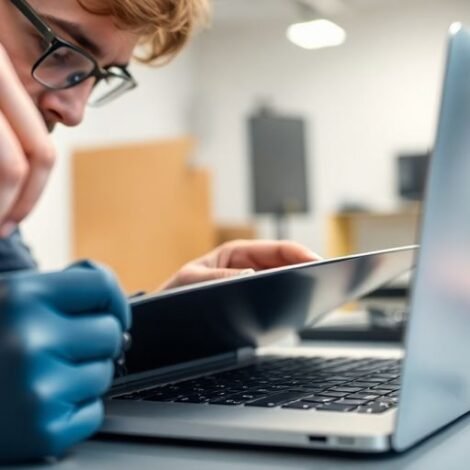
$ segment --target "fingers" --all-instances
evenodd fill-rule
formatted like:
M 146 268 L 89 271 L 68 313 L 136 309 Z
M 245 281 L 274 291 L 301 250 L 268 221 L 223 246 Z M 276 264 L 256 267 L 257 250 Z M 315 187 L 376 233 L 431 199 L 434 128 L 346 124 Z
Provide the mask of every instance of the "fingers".
M 123 329 L 127 330 L 130 326 L 130 312 L 128 303 L 114 275 L 106 268 L 90 262 L 83 262 L 74 265 L 63 271 L 43 274 L 39 291 L 49 305 L 57 310 L 66 314 L 81 314 L 103 312 L 110 313 L 118 319 Z
M 75 405 L 94 400 L 104 394 L 110 386 L 113 378 L 114 368 L 112 361 L 108 360 L 90 362 L 78 365 L 68 363 L 55 356 L 49 356 L 45 359 L 42 355 L 41 362 L 43 370 L 39 377 L 35 386 L 39 394 L 44 401 L 52 404 L 57 403 L 71 404 Z
M 36 457 L 43 456 L 57 456 L 63 453 L 66 449 L 88 437 L 98 430 L 103 420 L 104 414 L 102 402 L 100 398 L 107 390 L 112 382 L 113 372 L 113 365 L 110 360 L 93 362 L 77 366 L 69 364 L 47 353 L 42 355 L 36 354 L 33 360 L 35 369 L 38 373 L 32 385 L 33 389 L 30 401 L 34 403 L 35 409 L 32 416 L 23 416 L 23 425 L 26 419 L 26 425 L 25 429 L 29 429 L 24 450 L 26 454 Z M 37 420 L 37 424 L 29 428 L 30 420 Z M 19 409 L 20 417 L 24 410 Z
M 4 49 L 0 48 L 0 59 L 2 66 L 2 72 L 0 75 L 0 105 L 2 112 L 7 118 L 19 141 L 27 154 L 36 154 L 38 147 L 46 153 L 50 151 L 52 144 L 48 134 L 47 129 L 39 113 L 21 83 Z
M 52 351 L 63 359 L 78 363 L 83 361 L 117 357 L 122 347 L 122 332 L 130 327 L 130 314 L 128 302 L 113 275 L 106 269 L 89 262 L 82 262 L 63 271 L 50 273 L 20 272 L 3 277 L 0 281 L 0 300 L 2 308 L 0 319 L 18 326 L 26 343 L 25 351 L 29 349 L 30 345 L 48 351 Z
M 241 269 L 219 268 L 209 268 L 204 266 L 194 265 L 195 266 L 189 265 L 179 272 L 165 285 L 160 289 L 165 289 L 203 282 L 228 278 L 252 274 L 252 273 L 256 272 L 252 269 Z
M 5 225 L 16 224 L 27 215 L 37 201 L 43 189 L 54 162 L 55 156 L 54 146 L 41 116 L 19 80 L 5 51 L 0 44 L 0 113 L 2 117 L 0 125 L 0 140 L 2 144 L 0 148 L 0 197 L 0 236 L 4 236 Z
M 48 428 L 49 432 L 47 445 L 43 449 L 43 454 L 46 456 L 52 455 L 57 456 L 64 452 L 65 450 L 89 437 L 97 431 L 103 422 L 104 414 L 104 410 L 102 401 L 97 399 L 76 408 L 73 413 L 63 414 L 60 418 L 55 420 Z
M 10 210 L 19 194 L 22 182 L 27 172 L 27 165 L 20 145 L 9 124 L 1 112 L 0 114 L 0 228 Z
M 247 241 L 243 241 L 230 242 L 220 248 L 220 252 L 218 262 L 219 266 L 241 269 L 245 268 L 262 269 L 266 269 L 286 265 L 314 261 L 321 259 L 318 255 L 314 253 L 302 245 L 295 242 L 287 241 L 267 241 L 263 240 Z
M 3 226 L 5 231 L 5 236 L 9 236 L 16 227 L 31 211 L 39 199 L 46 185 L 53 163 L 52 158 L 46 162 L 28 155 L 27 157 L 29 165 L 28 172 L 18 196 L 10 211 L 6 216 Z M 0 229 L 0 237 L 2 233 Z
M 67 318 L 62 315 L 54 315 L 49 324 L 49 335 L 47 348 L 52 351 L 69 362 L 77 364 L 83 362 L 97 360 L 101 360 L 118 357 L 121 351 L 122 345 L 122 327 L 119 321 L 111 314 L 104 315 L 102 311 L 97 313 L 73 318 Z
M 194 283 L 240 275 L 245 273 L 247 269 L 259 270 L 273 268 L 286 265 L 321 260 L 319 256 L 302 245 L 295 242 L 287 241 L 243 240 L 239 240 L 226 243 L 208 254 L 188 264 L 159 289 L 166 289 Z

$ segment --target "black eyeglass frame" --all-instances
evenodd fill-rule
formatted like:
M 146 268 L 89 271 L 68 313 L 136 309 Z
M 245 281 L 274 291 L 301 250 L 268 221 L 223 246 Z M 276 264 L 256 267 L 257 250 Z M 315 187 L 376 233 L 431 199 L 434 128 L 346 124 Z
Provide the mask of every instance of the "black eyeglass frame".
M 115 89 L 108 98 L 112 99 L 116 98 L 125 92 L 137 87 L 137 83 L 125 66 L 117 65 L 111 67 L 118 68 L 122 74 L 111 71 L 99 66 L 95 58 L 85 50 L 57 36 L 52 29 L 34 10 L 25 0 L 10 0 L 15 7 L 25 16 L 46 41 L 48 45 L 45 51 L 32 66 L 31 73 L 34 79 L 40 83 L 48 89 L 57 90 L 69 89 L 82 83 L 91 77 L 95 77 L 95 87 L 101 80 L 105 80 L 113 77 L 123 79 L 122 85 Z M 63 86 L 51 86 L 39 79 L 34 73 L 37 69 L 46 58 L 58 49 L 64 47 L 71 49 L 87 58 L 93 65 L 93 69 L 74 83 Z M 103 98 L 103 102 L 108 102 L 106 94 Z M 102 101 L 98 98 L 98 102 Z

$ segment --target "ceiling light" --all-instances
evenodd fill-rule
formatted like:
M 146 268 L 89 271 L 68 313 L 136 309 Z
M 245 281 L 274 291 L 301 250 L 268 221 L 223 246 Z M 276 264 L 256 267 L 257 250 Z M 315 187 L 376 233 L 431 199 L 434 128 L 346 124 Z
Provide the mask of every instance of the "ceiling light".
M 346 34 L 345 30 L 336 24 L 326 19 L 320 19 L 316 20 L 293 24 L 287 29 L 287 37 L 291 42 L 300 47 L 307 49 L 317 49 L 341 45 L 346 40 Z
M 453 35 L 457 34 L 462 28 L 462 24 L 459 22 L 455 22 L 453 23 L 452 23 L 449 29 L 450 34 Z

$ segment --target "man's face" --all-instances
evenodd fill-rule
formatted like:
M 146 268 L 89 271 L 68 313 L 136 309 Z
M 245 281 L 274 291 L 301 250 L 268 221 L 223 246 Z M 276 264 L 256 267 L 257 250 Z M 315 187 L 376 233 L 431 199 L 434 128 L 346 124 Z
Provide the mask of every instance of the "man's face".
M 6 50 L 22 83 L 36 106 L 42 115 L 50 132 L 58 122 L 68 126 L 75 126 L 82 121 L 86 104 L 94 83 L 92 78 L 72 88 L 61 90 L 49 90 L 34 80 L 31 74 L 32 66 L 44 51 L 44 44 L 40 35 L 29 21 L 7 0 L 2 0 L 0 4 L 0 16 L 2 23 L 0 30 L 0 42 Z M 92 15 L 81 7 L 77 0 L 29 0 L 30 4 L 41 17 L 45 20 L 58 36 L 86 50 L 96 59 L 100 66 L 105 67 L 111 65 L 128 63 L 138 39 L 135 34 L 118 29 L 113 23 L 113 17 Z

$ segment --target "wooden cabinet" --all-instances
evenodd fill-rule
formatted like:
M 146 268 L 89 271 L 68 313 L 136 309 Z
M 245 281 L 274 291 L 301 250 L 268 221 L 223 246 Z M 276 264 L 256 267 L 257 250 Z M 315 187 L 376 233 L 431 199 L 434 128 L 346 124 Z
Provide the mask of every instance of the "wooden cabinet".
M 420 206 L 414 205 L 392 212 L 350 212 L 333 214 L 329 219 L 327 236 L 328 244 L 328 256 L 340 256 L 360 252 L 364 252 L 405 245 L 416 244 L 420 214 Z
M 191 137 L 172 140 L 122 145 L 113 147 L 75 151 L 72 164 L 73 198 L 73 258 L 91 258 L 109 265 L 118 275 L 126 291 L 154 290 L 185 263 L 205 253 L 215 246 L 216 230 L 212 215 L 211 176 L 208 170 L 193 167 L 188 163 L 195 144 Z

